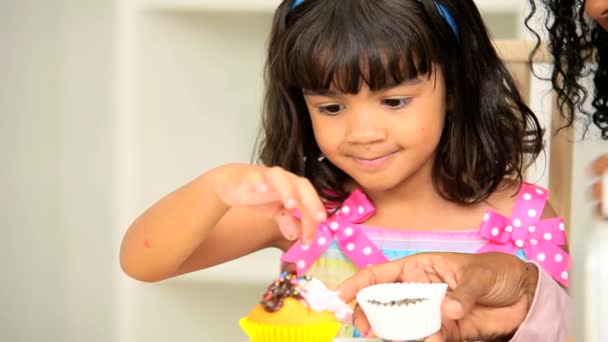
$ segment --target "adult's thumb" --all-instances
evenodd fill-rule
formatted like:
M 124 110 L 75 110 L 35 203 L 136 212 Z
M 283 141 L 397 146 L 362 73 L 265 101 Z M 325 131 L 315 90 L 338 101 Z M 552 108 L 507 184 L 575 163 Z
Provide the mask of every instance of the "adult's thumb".
M 439 332 L 435 334 L 424 339 L 424 342 L 443 342 L 446 340 L 444 336 L 443 336 L 441 332 Z
M 443 315 L 447 318 L 451 320 L 459 320 L 465 317 L 465 315 L 469 312 L 465 312 L 464 306 L 457 299 L 453 298 L 448 294 L 444 300 L 442 304 L 442 308 L 441 308 Z

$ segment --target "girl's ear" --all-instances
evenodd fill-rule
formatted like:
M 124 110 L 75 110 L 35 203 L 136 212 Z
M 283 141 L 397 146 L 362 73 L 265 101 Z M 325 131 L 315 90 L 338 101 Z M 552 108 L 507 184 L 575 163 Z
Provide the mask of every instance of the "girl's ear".
M 455 108 L 454 101 L 454 95 L 452 91 L 449 90 L 451 89 L 446 89 L 445 101 L 446 109 L 446 114 L 451 112 L 453 113 Z
M 447 78 L 448 72 L 447 68 L 442 68 L 438 65 L 434 65 L 433 68 L 433 74 L 431 74 L 436 76 L 439 71 L 442 74 L 444 82 L 445 92 L 445 101 L 446 113 L 453 112 L 455 107 L 454 102 L 454 93 L 448 86 Z

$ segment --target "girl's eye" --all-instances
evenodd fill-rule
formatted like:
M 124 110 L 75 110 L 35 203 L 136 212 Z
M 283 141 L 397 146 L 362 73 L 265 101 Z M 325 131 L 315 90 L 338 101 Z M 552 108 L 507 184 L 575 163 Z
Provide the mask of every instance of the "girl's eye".
M 336 115 L 345 108 L 344 107 L 344 106 L 337 104 L 330 104 L 332 105 L 327 105 L 319 107 L 319 111 L 325 114 L 330 115 Z
M 398 109 L 402 108 L 406 106 L 411 102 L 411 98 L 389 98 L 383 100 L 383 104 L 388 107 L 392 109 Z

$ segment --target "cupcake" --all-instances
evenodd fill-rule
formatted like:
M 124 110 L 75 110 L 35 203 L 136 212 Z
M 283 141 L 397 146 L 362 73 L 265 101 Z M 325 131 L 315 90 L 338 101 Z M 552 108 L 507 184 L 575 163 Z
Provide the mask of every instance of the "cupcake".
M 392 283 L 375 285 L 362 289 L 357 295 L 357 302 L 364 312 L 375 335 L 385 340 L 419 340 L 432 335 L 441 329 L 441 304 L 447 290 L 447 284 L 441 283 L 432 284 L 412 283 Z
M 247 334 L 252 342 L 276 342 L 280 341 L 301 342 L 331 342 L 338 333 L 343 322 L 350 321 L 352 314 L 352 308 L 340 300 L 336 292 L 330 291 L 319 279 L 308 277 L 298 277 L 294 274 L 284 273 L 269 286 L 260 303 L 251 310 L 248 315 L 239 321 L 240 326 Z

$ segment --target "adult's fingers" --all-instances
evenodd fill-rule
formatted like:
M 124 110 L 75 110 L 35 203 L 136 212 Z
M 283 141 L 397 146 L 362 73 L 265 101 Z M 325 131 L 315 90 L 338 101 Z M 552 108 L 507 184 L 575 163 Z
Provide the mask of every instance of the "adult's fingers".
M 601 198 L 599 200 L 601 208 L 601 213 L 599 214 L 603 217 L 608 217 L 608 170 L 605 170 L 603 175 L 602 178 L 601 185 L 602 189 L 600 191 Z
M 591 195 L 592 199 L 596 201 L 600 201 L 602 198 L 603 190 L 602 183 L 598 181 L 591 185 Z
M 488 293 L 492 290 L 495 282 L 495 277 L 491 270 L 478 268 L 476 274 L 471 273 L 463 274 L 458 284 L 450 291 L 446 294 L 446 298 L 442 304 L 442 309 L 444 313 L 449 319 L 456 320 L 461 319 L 470 313 L 480 299 L 486 297 Z
M 600 217 L 608 214 L 608 189 L 605 188 L 608 186 L 608 154 L 604 154 L 604 155 L 595 160 L 592 164 L 591 167 L 592 174 L 597 177 L 602 177 L 599 181 L 592 186 L 592 193 L 594 200 L 598 202 L 596 206 L 596 214 Z
M 608 154 L 604 154 L 604 155 L 600 157 L 593 162 L 591 166 L 591 170 L 594 176 L 601 176 L 606 172 L 608 171 Z
M 368 336 L 369 333 L 371 329 L 368 321 L 363 311 L 359 305 L 358 304 L 355 308 L 353 315 L 353 323 L 356 328 L 360 331 L 363 336 Z
M 341 283 L 338 288 L 340 298 L 345 302 L 350 302 L 355 298 L 357 293 L 362 289 L 369 286 L 379 284 L 396 282 L 400 281 L 401 272 L 403 268 L 403 258 L 395 261 L 385 263 L 367 267 L 359 271 L 352 276 Z
M 431 262 L 432 257 L 420 254 L 411 257 L 407 257 L 384 263 L 368 267 L 360 270 L 352 276 L 341 283 L 338 287 L 339 294 L 342 300 L 346 302 L 352 301 L 360 290 L 366 287 L 378 284 L 401 282 L 430 282 L 428 275 L 425 271 Z
M 445 340 L 444 336 L 440 332 L 437 333 L 424 339 L 424 342 L 444 342 Z
M 446 319 L 453 320 L 458 320 L 464 318 L 466 313 L 464 307 L 459 300 L 452 298 L 449 292 L 444 299 L 441 305 L 441 310 Z M 472 310 L 469 307 L 468 310 Z

